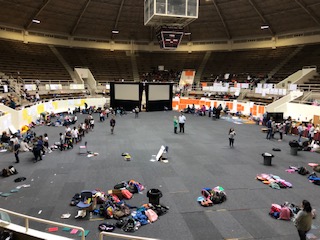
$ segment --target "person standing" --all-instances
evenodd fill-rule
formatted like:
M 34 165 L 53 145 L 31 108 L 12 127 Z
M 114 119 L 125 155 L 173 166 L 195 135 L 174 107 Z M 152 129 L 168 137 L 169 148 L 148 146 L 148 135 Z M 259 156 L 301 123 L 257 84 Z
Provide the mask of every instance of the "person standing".
M 184 134 L 184 127 L 186 120 L 186 118 L 182 112 L 181 113 L 178 120 L 179 124 L 179 130 L 180 134 L 182 131 Z
M 311 124 L 311 126 L 309 130 L 308 135 L 310 141 L 311 143 L 314 137 L 315 131 L 315 129 L 314 124 Z
M 134 108 L 135 112 L 135 118 L 138 118 L 139 112 L 139 107 L 137 105 L 135 109 Z
M 234 146 L 234 140 L 236 133 L 234 129 L 232 128 L 230 128 L 229 131 L 229 146 L 232 147 Z
M 178 121 L 177 116 L 174 116 L 173 125 L 174 123 L 174 133 L 177 134 Z
M 285 125 L 282 121 L 278 126 L 279 136 L 280 134 L 280 139 L 277 141 L 282 141 L 283 137 L 283 133 L 285 132 Z
M 220 119 L 220 114 L 222 110 L 223 109 L 221 104 L 219 104 L 219 105 L 216 109 L 216 119 Z
M 110 120 L 111 134 L 115 133 L 114 132 L 114 128 L 116 123 L 115 117 L 113 115 L 112 118 Z
M 308 200 L 303 200 L 302 203 L 302 208 L 298 213 L 295 218 L 294 223 L 298 231 L 298 232 L 300 239 L 301 240 L 306 240 L 306 234 L 311 228 L 313 215 L 312 217 L 312 210 L 310 202 L 306 201 Z
M 266 139 L 269 139 L 270 141 L 272 134 L 272 117 L 269 117 L 271 118 L 267 121 L 266 125 L 267 129 L 267 134 Z
M 20 145 L 18 141 L 15 141 L 13 147 L 13 151 L 15 156 L 16 162 L 17 163 L 19 163 L 19 153 Z
M 298 137 L 298 142 L 301 142 L 301 138 L 303 134 L 304 131 L 303 128 L 302 124 L 300 124 L 297 129 L 298 130 L 298 134 L 299 138 Z

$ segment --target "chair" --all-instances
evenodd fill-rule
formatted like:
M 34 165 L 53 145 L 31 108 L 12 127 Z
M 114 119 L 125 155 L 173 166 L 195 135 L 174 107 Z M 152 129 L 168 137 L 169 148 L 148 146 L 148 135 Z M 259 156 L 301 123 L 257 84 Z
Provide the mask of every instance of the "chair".
M 79 154 L 87 154 L 87 142 L 85 142 L 85 145 L 80 145 L 79 148 Z
M 95 206 L 94 201 L 93 195 L 92 191 L 86 190 L 85 190 L 80 193 L 80 201 L 76 206 L 84 210 L 87 210 L 92 211 Z

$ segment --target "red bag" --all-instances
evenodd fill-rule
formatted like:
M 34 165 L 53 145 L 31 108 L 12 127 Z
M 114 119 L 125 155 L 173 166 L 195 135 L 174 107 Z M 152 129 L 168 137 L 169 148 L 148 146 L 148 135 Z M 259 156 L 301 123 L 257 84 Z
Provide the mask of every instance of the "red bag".
M 131 192 L 125 189 L 123 190 L 121 190 L 121 192 L 124 198 L 127 199 L 131 199 L 133 195 Z

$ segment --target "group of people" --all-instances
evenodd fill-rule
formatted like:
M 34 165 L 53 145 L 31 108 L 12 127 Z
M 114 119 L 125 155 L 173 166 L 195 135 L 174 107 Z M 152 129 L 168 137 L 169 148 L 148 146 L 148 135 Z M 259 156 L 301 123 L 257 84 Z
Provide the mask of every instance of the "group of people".
M 177 134 L 178 124 L 179 126 L 179 132 L 182 133 L 180 132 L 184 133 L 184 127 L 186 120 L 186 118 L 182 112 L 181 113 L 180 115 L 177 119 L 177 116 L 174 116 L 173 125 L 174 123 L 174 133 Z
M 223 111 L 227 114 L 229 111 L 228 107 L 226 106 L 224 110 L 221 104 L 220 104 L 216 107 L 211 107 L 211 106 L 207 109 L 208 108 L 204 105 L 203 105 L 199 108 L 195 108 L 195 106 L 193 103 L 191 107 L 188 104 L 187 108 L 182 112 L 187 113 L 194 114 L 198 116 L 206 116 L 206 112 L 208 112 L 208 117 L 216 119 L 220 119 L 221 112 Z
M 34 155 L 34 162 L 36 162 L 42 160 L 42 156 L 46 153 L 52 151 L 49 146 L 49 140 L 48 135 L 46 132 L 44 135 L 36 136 L 36 134 L 30 130 L 28 130 L 25 134 L 21 135 L 17 133 L 16 134 L 12 134 L 11 136 L 5 132 L 2 133 L 1 142 L 4 148 L 11 150 L 14 154 L 15 158 L 15 162 L 18 163 L 20 162 L 19 153 L 22 152 L 27 152 L 32 151 Z
M 278 132 L 280 137 L 277 141 L 282 141 L 283 139 L 283 134 L 287 134 L 292 131 L 291 130 L 292 126 L 292 121 L 290 116 L 287 120 L 277 123 L 275 122 L 271 116 L 266 122 L 265 124 L 267 128 L 267 134 L 266 139 L 275 139 L 274 135 Z M 310 120 L 309 123 L 305 124 L 299 124 L 297 128 L 298 132 L 298 142 L 302 143 L 301 142 L 301 139 L 303 136 L 306 130 L 307 130 L 307 137 L 311 143 L 314 139 L 315 134 L 316 130 L 315 126 Z

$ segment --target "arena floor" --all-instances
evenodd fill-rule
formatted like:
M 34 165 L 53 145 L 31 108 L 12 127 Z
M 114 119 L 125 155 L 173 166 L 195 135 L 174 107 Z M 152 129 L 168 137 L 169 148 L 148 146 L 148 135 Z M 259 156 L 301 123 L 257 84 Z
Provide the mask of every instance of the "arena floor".
M 37 217 L 83 227 L 90 232 L 86 239 L 98 239 L 98 225 L 104 221 L 94 221 L 74 219 L 78 208 L 69 206 L 72 196 L 82 190 L 100 189 L 107 191 L 120 181 L 133 179 L 142 183 L 146 188 L 142 194 L 136 194 L 127 203 L 133 206 L 139 206 L 149 201 L 146 195 L 147 190 L 153 188 L 161 189 L 163 196 L 159 202 L 170 207 L 169 212 L 154 223 L 142 227 L 132 235 L 172 240 L 188 240 L 245 239 L 292 240 L 299 239 L 298 234 L 292 222 L 283 221 L 272 219 L 268 214 L 271 204 L 276 203 L 280 204 L 286 201 L 300 204 L 303 199 L 308 199 L 320 214 L 320 187 L 308 182 L 307 177 L 296 173 L 290 174 L 285 171 L 289 165 L 306 166 L 308 162 L 319 162 L 319 154 L 299 151 L 298 156 L 291 156 L 288 141 L 298 138 L 294 136 L 284 136 L 284 141 L 266 140 L 266 135 L 261 132 L 261 126 L 246 124 L 240 124 L 222 119 L 215 121 L 207 117 L 188 115 L 184 134 L 173 134 L 173 117 L 178 112 L 158 112 L 146 113 L 142 112 L 137 119 L 131 114 L 116 118 L 115 135 L 110 134 L 109 120 L 100 123 L 98 114 L 94 115 L 96 128 L 86 136 L 82 142 L 87 141 L 89 150 L 100 154 L 89 159 L 86 155 L 79 155 L 78 143 L 72 150 L 54 152 L 46 155 L 41 162 L 33 163 L 33 153 L 20 153 L 20 164 L 14 164 L 14 153 L 1 153 L 0 169 L 13 164 L 18 171 L 18 175 L 1 179 L 1 192 L 8 192 L 21 184 L 30 184 L 30 188 L 22 188 L 8 197 L 0 197 L 0 204 L 2 208 Z M 201 189 L 205 187 L 214 187 L 219 185 L 225 189 L 228 199 L 222 204 L 204 208 L 197 203 L 197 197 L 201 195 Z M 254 179 L 257 173 L 272 173 L 294 184 L 292 189 L 275 190 Z M 55 127 L 39 126 L 34 129 L 39 134 L 48 133 L 51 144 L 59 140 L 59 132 L 64 132 L 64 127 Z M 158 152 L 161 145 L 167 145 L 169 149 L 169 163 L 153 162 L 149 160 Z M 267 151 L 275 155 L 272 166 L 264 166 L 261 154 Z M 231 149 L 228 145 L 228 132 L 231 127 L 236 129 L 235 147 Z M 320 239 L 320 218 L 314 220 L 312 233 Z M 44 231 L 50 226 L 31 222 L 31 227 Z M 125 161 L 120 154 L 127 151 L 132 157 L 132 161 Z M 27 177 L 26 181 L 19 183 L 14 182 L 15 177 Z M 72 213 L 71 219 L 60 219 L 61 214 Z M 75 237 L 59 229 L 58 233 L 63 236 Z M 273 147 L 281 148 L 282 152 L 272 152 Z M 79 121 L 83 121 L 84 115 L 79 115 Z M 14 223 L 24 223 L 13 218 Z M 117 228 L 116 233 L 125 233 Z

